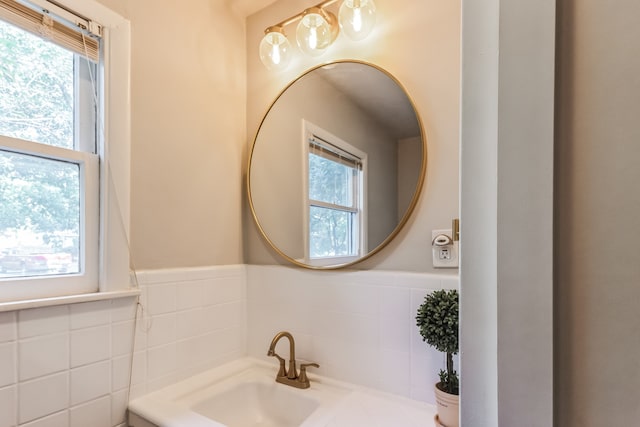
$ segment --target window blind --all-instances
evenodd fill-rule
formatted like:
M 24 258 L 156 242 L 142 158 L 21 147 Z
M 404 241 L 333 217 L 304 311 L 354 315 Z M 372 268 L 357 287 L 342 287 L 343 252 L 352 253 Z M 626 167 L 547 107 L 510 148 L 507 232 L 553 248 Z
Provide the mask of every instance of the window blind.
M 47 9 L 14 0 L 0 0 L 0 18 L 12 24 L 36 35 L 42 37 L 93 61 L 98 63 L 100 45 L 98 36 L 101 30 L 99 25 L 78 16 L 73 17 L 73 22 L 55 16 Z
M 314 135 L 309 138 L 309 145 L 310 153 L 317 155 L 355 169 L 362 170 L 362 160 L 358 157 Z

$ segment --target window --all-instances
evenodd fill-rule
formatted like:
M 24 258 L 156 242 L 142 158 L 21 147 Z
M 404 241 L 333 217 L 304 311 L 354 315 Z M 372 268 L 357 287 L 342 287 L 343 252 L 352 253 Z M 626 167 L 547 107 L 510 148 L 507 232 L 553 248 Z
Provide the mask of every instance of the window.
M 111 133 L 117 138 L 122 132 L 108 132 L 118 123 L 128 124 L 128 109 L 114 115 L 113 122 L 105 123 L 105 98 L 123 93 L 123 87 L 108 84 L 108 75 L 128 67 L 128 59 L 111 54 L 111 68 L 105 67 L 102 25 L 45 0 L 33 0 L 34 4 L 13 0 L 1 0 L 0 8 L 0 302 L 106 291 L 109 264 L 104 261 L 112 249 L 104 245 L 112 240 L 107 213 L 114 207 L 115 185 L 108 185 L 110 160 L 118 164 L 128 160 L 128 137 L 120 139 L 120 156 L 107 157 L 107 148 L 115 140 L 104 137 Z M 128 24 L 112 32 L 122 38 L 111 47 L 128 46 Z M 117 17 L 97 6 L 109 23 Z M 122 187 L 128 196 L 128 175 L 124 175 Z M 83 5 L 88 11 L 97 5 L 90 0 Z
M 345 263 L 354 260 L 362 255 L 366 240 L 364 206 L 365 202 L 364 191 L 366 158 L 364 153 L 342 140 L 305 121 L 305 138 L 307 165 L 306 193 L 308 220 L 305 220 L 306 252 L 306 261 L 315 265 L 322 265 L 326 263 Z

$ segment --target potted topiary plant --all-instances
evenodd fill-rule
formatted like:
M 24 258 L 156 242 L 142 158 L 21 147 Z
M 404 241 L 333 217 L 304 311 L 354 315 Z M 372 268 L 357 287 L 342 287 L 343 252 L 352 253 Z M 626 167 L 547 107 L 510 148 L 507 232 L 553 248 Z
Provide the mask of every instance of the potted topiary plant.
M 459 380 L 458 375 L 453 366 L 453 355 L 458 353 L 459 298 L 457 290 L 438 290 L 427 295 L 418 309 L 416 319 L 422 339 L 439 351 L 446 353 L 446 369 L 439 372 L 440 382 L 435 385 L 435 392 L 438 411 L 436 418 L 436 425 L 447 427 L 459 427 Z

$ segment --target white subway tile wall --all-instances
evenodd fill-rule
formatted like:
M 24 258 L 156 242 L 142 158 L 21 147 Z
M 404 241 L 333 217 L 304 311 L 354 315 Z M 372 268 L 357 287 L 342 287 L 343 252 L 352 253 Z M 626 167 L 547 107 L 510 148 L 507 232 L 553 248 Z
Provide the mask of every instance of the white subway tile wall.
M 246 355 L 246 274 L 244 265 L 140 272 L 138 278 L 142 308 L 137 311 L 136 298 L 127 298 L 0 313 L 0 427 L 125 427 L 130 378 L 133 393 L 145 393 L 230 360 Z
M 112 336 L 122 323 L 128 324 L 131 330 L 128 336 L 133 337 L 133 322 L 136 310 L 136 298 L 121 299 L 55 306 L 0 313 L 0 427 L 44 427 L 77 426 L 108 427 L 119 426 L 124 423 L 126 395 L 129 383 L 130 363 L 133 351 L 131 339 L 121 344 L 119 351 L 122 355 L 117 358 L 113 355 Z
M 457 289 L 459 281 L 456 275 L 377 271 L 314 271 L 278 266 L 247 266 L 248 354 L 252 356 L 277 363 L 265 354 L 273 336 L 280 330 L 288 330 L 295 336 L 297 357 L 319 363 L 321 367 L 315 371 L 320 374 L 434 404 L 432 386 L 438 381 L 437 372 L 444 367 L 444 356 L 423 342 L 415 323 L 416 310 L 430 291 L 441 289 Z M 284 358 L 288 357 L 287 343 L 283 340 L 276 349 Z
M 135 333 L 131 398 L 150 392 L 200 372 L 246 355 L 246 267 L 241 265 L 215 267 L 142 271 L 137 276 L 142 291 L 141 300 L 144 309 L 139 317 Z M 133 329 L 118 331 L 122 336 Z
M 141 307 L 136 324 L 136 298 L 127 298 L 0 313 L 0 427 L 124 427 L 127 401 L 218 365 L 248 355 L 275 362 L 265 354 L 273 335 L 281 330 L 290 330 L 296 339 L 297 357 L 321 363 L 318 373 L 419 400 L 433 403 L 432 386 L 444 361 L 443 356 L 423 343 L 415 324 L 415 312 L 427 293 L 437 289 L 458 287 L 458 276 L 378 271 L 309 271 L 280 266 L 232 266 L 145 271 L 138 273 Z M 283 355 L 289 351 L 283 341 L 277 350 Z
M 0 388 L 0 426 L 15 426 L 17 423 L 17 386 L 13 385 L 6 387 Z

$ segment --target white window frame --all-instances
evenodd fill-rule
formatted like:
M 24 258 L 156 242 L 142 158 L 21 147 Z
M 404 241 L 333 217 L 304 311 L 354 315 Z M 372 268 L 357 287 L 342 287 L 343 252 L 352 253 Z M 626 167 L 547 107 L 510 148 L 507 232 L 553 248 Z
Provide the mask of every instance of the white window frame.
M 339 265 L 351 263 L 358 260 L 366 253 L 367 243 L 367 185 L 368 167 L 367 154 L 335 135 L 303 118 L 302 123 L 302 144 L 303 166 L 302 170 L 303 194 L 303 219 L 304 263 L 308 265 L 317 266 Z M 362 167 L 358 184 L 360 188 L 358 204 L 359 208 L 356 214 L 358 225 L 357 235 L 358 245 L 358 252 L 352 256 L 342 256 L 315 258 L 310 257 L 310 226 L 309 228 L 311 202 L 309 196 L 309 140 L 314 135 L 349 153 L 351 153 L 361 159 Z
M 0 135 L 0 148 L 4 151 L 38 157 L 47 160 L 68 162 L 79 166 L 80 191 L 80 258 L 79 273 L 20 277 L 9 278 L 0 280 L 0 301 L 20 300 L 81 293 L 95 292 L 98 287 L 98 241 L 99 219 L 99 195 L 97 190 L 99 186 L 99 156 L 95 154 L 21 140 Z M 95 187 L 96 191 L 85 190 Z
M 77 161 L 88 185 L 92 185 L 99 175 L 99 203 L 89 202 L 95 209 L 84 212 L 87 218 L 99 218 L 99 226 L 94 226 L 96 235 L 88 237 L 95 242 L 84 257 L 95 259 L 97 264 L 89 267 L 93 284 L 88 288 L 58 286 L 47 282 L 51 277 L 30 277 L 0 282 L 0 311 L 4 311 L 39 306 L 60 304 L 135 295 L 138 291 L 132 290 L 129 282 L 130 188 L 130 98 L 131 30 L 129 21 L 94 0 L 63 0 L 64 7 L 101 24 L 103 32 L 102 47 L 103 56 L 100 65 L 101 81 L 98 111 L 98 121 L 102 123 L 103 135 L 98 137 L 97 156 L 77 151 Z M 34 4 L 60 15 L 68 12 L 45 0 L 29 0 Z M 37 147 L 53 157 L 58 157 L 57 147 Z M 32 289 L 26 292 L 19 290 L 20 286 L 29 284 Z M 66 282 L 74 276 L 66 275 L 56 279 Z M 16 291 L 8 291 L 9 286 L 16 284 Z M 24 142 L 20 141 L 19 147 L 25 147 Z M 17 146 L 15 151 L 22 150 Z

